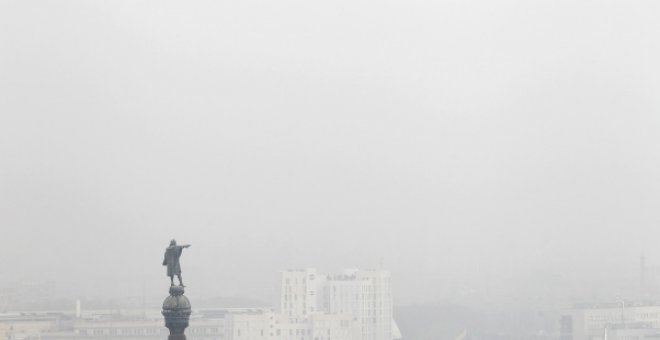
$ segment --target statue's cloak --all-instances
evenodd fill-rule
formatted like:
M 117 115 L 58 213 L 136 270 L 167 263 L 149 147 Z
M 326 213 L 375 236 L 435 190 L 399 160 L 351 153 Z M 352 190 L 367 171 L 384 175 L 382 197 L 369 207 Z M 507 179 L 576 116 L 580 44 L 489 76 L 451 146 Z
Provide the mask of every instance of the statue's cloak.
M 166 250 L 164 256 L 163 265 L 167 267 L 167 276 L 181 275 L 181 269 L 179 259 L 182 253 L 183 247 L 179 246 L 169 246 Z

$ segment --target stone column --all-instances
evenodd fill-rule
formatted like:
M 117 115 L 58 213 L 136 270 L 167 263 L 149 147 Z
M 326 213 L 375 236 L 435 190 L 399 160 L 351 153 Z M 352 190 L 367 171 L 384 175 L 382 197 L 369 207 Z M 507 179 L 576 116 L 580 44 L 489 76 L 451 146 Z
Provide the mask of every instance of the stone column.
M 170 333 L 168 340 L 187 340 L 184 332 L 189 323 L 189 319 L 191 312 L 191 306 L 189 300 L 184 295 L 184 286 L 171 286 L 169 290 L 169 295 L 163 303 L 163 308 L 162 313 L 165 318 L 165 326 L 169 329 Z

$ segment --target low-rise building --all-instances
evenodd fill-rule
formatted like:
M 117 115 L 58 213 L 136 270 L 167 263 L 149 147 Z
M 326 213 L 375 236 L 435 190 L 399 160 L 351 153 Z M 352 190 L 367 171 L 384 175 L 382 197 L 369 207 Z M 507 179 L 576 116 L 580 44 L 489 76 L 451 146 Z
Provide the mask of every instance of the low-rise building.
M 650 339 L 660 332 L 660 305 L 652 304 L 627 304 L 623 302 L 618 303 L 578 306 L 565 312 L 561 319 L 560 326 L 561 340 L 611 340 L 616 339 L 635 340 Z

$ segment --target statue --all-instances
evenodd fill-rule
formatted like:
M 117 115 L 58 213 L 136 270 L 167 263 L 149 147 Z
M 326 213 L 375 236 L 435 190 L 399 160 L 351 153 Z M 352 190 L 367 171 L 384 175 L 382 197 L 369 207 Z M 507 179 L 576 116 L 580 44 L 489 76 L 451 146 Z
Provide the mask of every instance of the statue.
M 163 266 L 167 266 L 167 276 L 169 276 L 171 280 L 171 286 L 174 286 L 174 276 L 176 275 L 179 281 L 179 285 L 183 287 L 184 286 L 182 281 L 181 274 L 180 257 L 184 248 L 190 247 L 190 245 L 177 245 L 176 240 L 172 239 L 168 248 L 167 246 L 165 253 L 163 262 Z

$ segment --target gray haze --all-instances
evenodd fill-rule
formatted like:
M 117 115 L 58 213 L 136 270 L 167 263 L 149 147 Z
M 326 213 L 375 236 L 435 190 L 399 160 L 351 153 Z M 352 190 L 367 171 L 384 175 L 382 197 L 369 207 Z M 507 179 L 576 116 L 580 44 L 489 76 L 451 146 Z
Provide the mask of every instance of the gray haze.
M 1 282 L 53 282 L 79 294 L 98 296 L 138 295 L 167 285 L 161 255 L 171 238 L 194 245 L 182 255 L 183 274 L 192 295 L 271 297 L 276 271 L 287 267 L 313 267 L 332 272 L 344 267 L 382 267 L 392 270 L 396 303 L 452 297 L 465 285 L 490 285 L 505 294 L 535 277 L 549 277 L 569 285 L 585 280 L 636 275 L 637 256 L 644 250 L 650 262 L 660 263 L 660 32 L 660 1 L 168 1 L 13 1 L 0 2 L 0 229 L 2 233 Z

